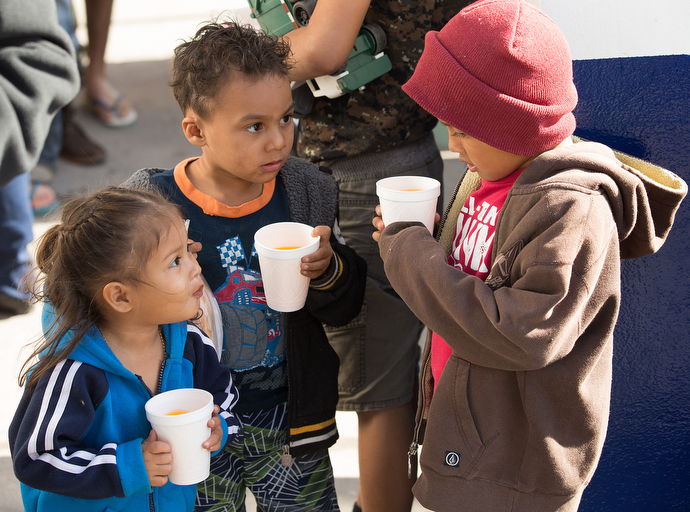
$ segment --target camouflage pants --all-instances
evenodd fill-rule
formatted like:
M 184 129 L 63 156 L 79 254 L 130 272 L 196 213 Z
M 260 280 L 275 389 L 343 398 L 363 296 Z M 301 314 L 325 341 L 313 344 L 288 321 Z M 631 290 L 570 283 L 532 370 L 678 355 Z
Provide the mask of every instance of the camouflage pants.
M 285 403 L 275 408 L 250 414 L 237 414 L 244 425 L 236 442 L 227 445 L 223 451 L 211 460 L 211 474 L 208 479 L 197 486 L 197 503 L 194 511 L 210 511 L 245 512 L 245 490 L 250 489 L 256 500 L 258 512 L 291 512 L 304 511 L 339 512 L 337 502 L 332 468 L 327 450 L 293 458 L 289 467 L 281 464 L 282 447 L 287 444 L 287 408 Z

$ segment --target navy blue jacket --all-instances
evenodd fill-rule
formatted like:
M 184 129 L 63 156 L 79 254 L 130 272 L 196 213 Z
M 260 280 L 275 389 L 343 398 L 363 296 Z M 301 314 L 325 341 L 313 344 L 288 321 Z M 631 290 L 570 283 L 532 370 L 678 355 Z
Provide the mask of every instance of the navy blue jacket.
M 70 511 L 137 510 L 176 511 L 193 509 L 196 493 L 196 485 L 180 486 L 169 483 L 164 486 L 151 488 L 144 464 L 141 443 L 152 431 L 143 406 L 152 395 L 140 378 L 125 368 L 110 350 L 95 327 L 79 344 L 69 357 L 40 379 L 30 392 L 25 392 L 9 430 L 10 447 L 16 476 L 20 481 L 25 511 Z M 231 411 L 238 397 L 228 369 L 219 363 L 213 343 L 195 325 L 182 322 L 163 326 L 167 355 L 160 391 L 189 387 L 205 389 L 214 395 L 214 403 L 220 406 L 224 446 L 229 434 L 236 434 L 240 425 Z

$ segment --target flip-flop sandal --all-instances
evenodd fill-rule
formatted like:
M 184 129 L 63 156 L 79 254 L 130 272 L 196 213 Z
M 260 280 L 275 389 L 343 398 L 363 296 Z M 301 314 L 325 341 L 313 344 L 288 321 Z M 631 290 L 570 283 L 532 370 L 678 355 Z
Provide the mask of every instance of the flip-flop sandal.
M 34 216 L 44 216 L 54 211 L 60 207 L 60 202 L 56 196 L 52 203 L 40 208 L 32 208 Z M 44 182 L 38 181 L 33 181 L 30 193 L 30 199 L 33 198 L 36 191 Z
M 97 98 L 91 98 L 91 109 L 94 116 L 107 126 L 112 127 L 124 127 L 133 124 L 137 118 L 137 113 L 133 106 L 130 109 L 128 114 L 124 117 L 120 116 L 119 109 L 120 105 L 124 98 L 124 94 L 119 94 L 113 104 L 109 105 L 103 101 Z M 109 112 L 112 116 L 109 118 L 102 117 L 100 109 Z

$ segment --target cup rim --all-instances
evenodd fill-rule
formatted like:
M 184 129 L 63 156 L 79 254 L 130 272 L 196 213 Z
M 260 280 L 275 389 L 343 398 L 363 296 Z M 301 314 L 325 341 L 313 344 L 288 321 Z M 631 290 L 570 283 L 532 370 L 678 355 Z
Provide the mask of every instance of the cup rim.
M 314 228 L 306 224 L 297 222 L 278 222 L 266 225 L 257 230 L 254 235 L 254 240 L 255 248 L 260 257 L 265 257 L 273 259 L 292 259 L 299 258 L 317 251 L 320 241 L 320 236 L 314 237 L 310 235 Z M 308 243 L 292 249 L 280 249 L 263 244 L 259 239 L 261 235 L 274 230 L 279 231 L 287 226 L 298 227 L 311 239 Z
M 197 388 L 180 388 L 166 391 L 153 396 L 145 404 L 145 410 L 147 418 L 150 423 L 155 423 L 160 425 L 183 424 L 193 423 L 212 414 L 214 405 L 213 400 L 213 395 L 209 392 L 205 390 Z M 189 412 L 172 416 L 168 414 L 158 414 L 153 408 L 157 406 L 159 402 L 164 402 L 172 399 L 174 394 L 179 394 L 180 391 L 190 392 L 204 398 L 206 401 L 203 406 Z
M 404 202 L 418 202 L 431 200 L 439 197 L 441 185 L 439 181 L 433 178 L 422 176 L 393 176 L 376 181 L 376 191 L 379 198 L 395 201 Z M 396 188 L 395 184 L 400 182 L 409 183 L 416 183 L 413 185 L 406 185 L 421 189 L 419 190 L 404 190 L 400 188 Z

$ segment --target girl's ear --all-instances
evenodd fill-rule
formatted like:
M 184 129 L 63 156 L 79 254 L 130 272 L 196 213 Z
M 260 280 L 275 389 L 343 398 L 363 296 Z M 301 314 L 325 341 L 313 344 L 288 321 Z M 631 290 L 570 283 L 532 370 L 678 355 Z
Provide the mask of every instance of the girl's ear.
M 111 282 L 106 284 L 103 290 L 103 298 L 106 304 L 119 313 L 126 313 L 132 310 L 134 306 L 133 301 L 133 288 L 122 283 L 118 282 Z
M 184 117 L 182 124 L 182 128 L 185 135 L 189 142 L 196 146 L 201 147 L 205 146 L 206 142 L 203 130 L 203 122 L 196 115 L 192 114 Z

